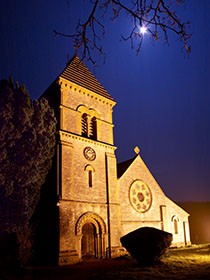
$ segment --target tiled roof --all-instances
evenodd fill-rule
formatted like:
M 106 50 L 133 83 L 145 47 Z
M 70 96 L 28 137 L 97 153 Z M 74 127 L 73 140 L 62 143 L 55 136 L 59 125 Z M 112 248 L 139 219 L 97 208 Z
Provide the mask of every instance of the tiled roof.
M 135 160 L 136 156 L 126 161 L 122 162 L 118 164 L 117 165 L 117 177 L 120 178 L 125 172 L 134 160 Z
M 70 61 L 67 65 L 67 66 L 62 73 L 58 76 L 66 79 L 76 84 L 85 88 L 98 94 L 114 101 L 113 99 L 103 87 L 89 70 L 80 60 L 76 54 Z

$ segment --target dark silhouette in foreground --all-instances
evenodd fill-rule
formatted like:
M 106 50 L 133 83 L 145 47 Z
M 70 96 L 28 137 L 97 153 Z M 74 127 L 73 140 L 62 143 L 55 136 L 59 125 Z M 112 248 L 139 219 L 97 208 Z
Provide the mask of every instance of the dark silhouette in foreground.
M 168 248 L 169 248 L 172 241 L 172 234 L 155 228 L 149 227 L 143 227 L 129 233 L 121 238 L 120 240 L 122 244 L 127 250 L 131 255 L 131 256 L 135 258 L 140 266 L 150 266 L 159 263 L 161 258 L 165 253 Z
M 34 232 L 36 228 L 36 224 L 32 220 L 33 215 L 39 201 L 42 186 L 49 171 L 52 165 L 52 159 L 54 155 L 55 145 L 56 119 L 54 114 L 54 110 L 50 108 L 48 101 L 44 98 L 32 101 L 30 96 L 25 87 L 13 82 L 12 77 L 8 80 L 0 80 L 0 179 L 0 251 L 1 273 L 3 269 L 13 271 L 9 268 L 15 266 L 15 259 L 17 265 L 26 265 L 30 260 L 33 252 Z

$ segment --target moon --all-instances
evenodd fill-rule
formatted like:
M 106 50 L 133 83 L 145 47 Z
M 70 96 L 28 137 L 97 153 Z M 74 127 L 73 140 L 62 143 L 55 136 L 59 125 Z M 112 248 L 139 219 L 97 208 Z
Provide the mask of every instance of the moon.
M 147 31 L 147 27 L 143 26 L 141 26 L 140 28 L 140 32 L 143 36 Z

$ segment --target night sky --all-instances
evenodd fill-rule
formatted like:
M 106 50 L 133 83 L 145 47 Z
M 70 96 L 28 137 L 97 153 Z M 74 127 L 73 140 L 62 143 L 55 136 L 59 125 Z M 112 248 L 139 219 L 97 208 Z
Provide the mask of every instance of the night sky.
M 193 36 L 190 42 L 192 50 L 188 57 L 181 44 L 174 35 L 170 35 L 169 47 L 160 41 L 154 43 L 146 34 L 140 53 L 136 57 L 136 52 L 130 48 L 130 42 L 120 42 L 120 34 L 127 35 L 131 24 L 130 18 L 122 17 L 113 24 L 109 20 L 109 15 L 104 19 L 107 27 L 103 50 L 107 53 L 105 65 L 100 58 L 94 75 L 115 100 L 117 104 L 114 109 L 114 130 L 115 144 L 118 148 L 116 154 L 119 162 L 129 159 L 135 155 L 133 149 L 137 145 L 140 149 L 140 154 L 166 195 L 174 201 L 210 201 L 210 0 L 186 0 L 187 4 L 178 10 L 183 18 L 192 21 L 191 30 Z M 66 63 L 75 53 L 72 42 L 66 38 L 54 36 L 53 30 L 72 34 L 79 15 L 85 17 L 88 9 L 77 3 L 81 1 L 30 0 L 8 0 L 0 3 L 0 79 L 7 78 L 11 75 L 21 84 L 25 84 L 28 91 L 33 99 L 38 98 L 65 67 Z M 93 67 L 88 64 L 88 68 L 93 72 Z

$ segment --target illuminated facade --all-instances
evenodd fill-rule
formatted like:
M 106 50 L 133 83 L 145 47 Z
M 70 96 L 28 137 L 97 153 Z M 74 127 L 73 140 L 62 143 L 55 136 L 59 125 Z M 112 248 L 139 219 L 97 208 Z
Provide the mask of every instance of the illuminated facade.
M 168 231 L 173 233 L 173 240 L 174 244 L 182 245 L 190 243 L 188 214 L 166 197 L 144 163 L 139 155 L 138 147 L 135 150 L 136 154 L 134 158 L 117 165 L 113 137 L 112 109 L 116 103 L 113 99 L 84 65 L 75 55 L 64 70 L 43 95 L 55 109 L 58 121 L 57 161 L 56 166 L 57 172 L 55 185 L 57 186 L 57 204 L 59 224 L 58 229 L 58 263 L 62 265 L 76 262 L 85 257 L 92 257 L 101 258 L 119 256 L 125 252 L 121 246 L 120 237 L 129 232 L 142 226 L 151 226 Z

